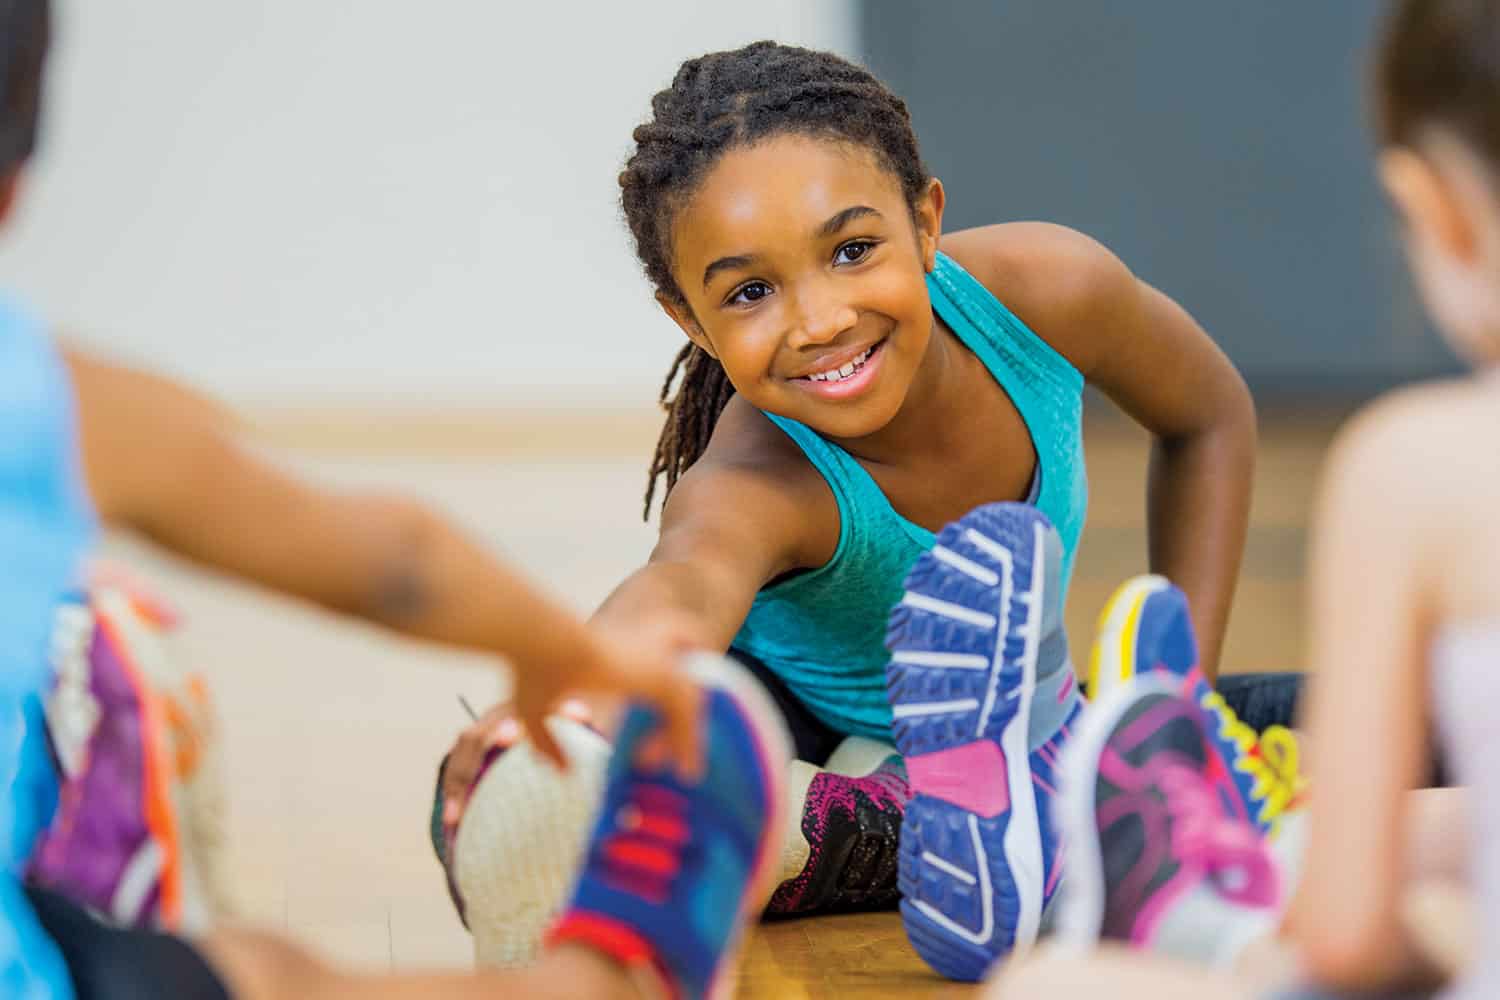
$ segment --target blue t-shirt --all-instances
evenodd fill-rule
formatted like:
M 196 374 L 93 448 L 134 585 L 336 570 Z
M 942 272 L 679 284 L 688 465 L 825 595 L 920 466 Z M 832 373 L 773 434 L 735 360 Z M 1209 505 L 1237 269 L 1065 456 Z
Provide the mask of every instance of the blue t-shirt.
M 37 837 L 51 817 L 57 799 L 57 779 L 47 747 L 41 705 L 53 677 L 47 653 L 54 613 L 61 596 L 76 583 L 83 560 L 97 535 L 96 521 L 83 485 L 74 416 L 73 390 L 62 360 L 37 320 L 13 302 L 0 296 L 0 790 L 0 996 L 7 998 L 73 998 L 73 989 L 57 948 L 41 929 L 23 893 L 20 877 Z

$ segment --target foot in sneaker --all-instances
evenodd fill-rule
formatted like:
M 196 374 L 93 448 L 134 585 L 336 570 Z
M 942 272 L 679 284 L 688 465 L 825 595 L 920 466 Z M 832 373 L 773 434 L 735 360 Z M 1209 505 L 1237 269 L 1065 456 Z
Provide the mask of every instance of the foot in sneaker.
M 552 734 L 569 758 L 570 768 L 562 773 L 527 742 L 489 751 L 456 827 L 442 823 L 443 788 L 440 775 L 433 809 L 432 836 L 456 908 L 473 935 L 476 963 L 510 969 L 535 962 L 547 927 L 558 917 L 575 879 L 612 750 L 607 740 L 586 725 L 556 715 L 547 721 Z
M 1032 944 L 1062 871 L 1062 853 L 1051 822 L 1056 756 L 1080 707 L 1061 619 L 1061 542 L 1046 518 L 1032 506 L 994 503 L 977 509 L 940 532 L 935 547 L 919 559 L 906 579 L 906 594 L 892 613 L 887 642 L 892 654 L 887 674 L 897 747 L 904 756 L 914 796 L 906 810 L 900 845 L 901 908 L 907 935 L 931 968 L 952 979 L 978 981 L 998 958 Z
M 217 874 L 223 812 L 208 690 L 199 677 L 181 669 L 166 647 L 166 634 L 174 620 L 162 604 L 117 574 L 101 575 L 93 585 L 69 598 L 58 610 L 52 652 L 56 683 L 46 702 L 48 734 L 59 769 L 60 788 L 56 813 L 37 844 L 27 878 L 77 901 L 121 925 L 186 932 L 204 928 L 224 902 L 224 890 Z
M 889 756 L 866 775 L 854 776 L 818 768 L 799 760 L 791 762 L 789 780 L 791 791 L 789 806 L 801 818 L 797 830 L 789 830 L 780 883 L 766 908 L 766 917 L 777 918 L 894 909 L 898 902 L 897 864 L 900 829 L 910 792 L 904 764 L 890 746 L 883 747 Z
M 1196 703 L 1209 719 L 1213 742 L 1232 772 L 1245 814 L 1263 834 L 1276 835 L 1282 816 L 1295 808 L 1306 786 L 1299 772 L 1297 736 L 1285 727 L 1275 726 L 1258 735 L 1241 721 L 1205 677 L 1199 665 L 1198 649 L 1185 594 L 1164 577 L 1153 575 L 1133 578 L 1118 588 L 1101 613 L 1097 640 L 1090 659 L 1089 694 L 1098 701 L 1138 676 L 1159 673 L 1170 677 L 1178 694 Z
M 703 655 L 692 662 L 691 675 L 704 688 L 704 768 L 700 781 L 686 785 L 672 771 L 638 765 L 639 750 L 655 731 L 655 714 L 637 707 L 627 715 L 617 742 L 600 811 L 570 905 L 548 937 L 552 945 L 577 944 L 598 950 L 629 966 L 651 968 L 660 974 L 671 996 L 692 998 L 719 995 L 747 922 L 758 913 L 775 877 L 775 860 L 780 843 L 790 742 L 780 715 L 756 681 L 727 659 Z
M 1195 703 L 1178 695 L 1170 677 L 1145 675 L 1118 685 L 1089 708 L 1063 757 L 1060 822 L 1071 851 L 1068 883 L 1064 890 L 1056 935 L 1065 942 L 1088 948 L 1102 938 L 1194 961 L 1219 962 L 1232 958 L 1248 941 L 1274 929 L 1280 895 L 1276 866 L 1256 827 L 1242 816 L 1234 783 L 1210 737 L 1204 716 Z

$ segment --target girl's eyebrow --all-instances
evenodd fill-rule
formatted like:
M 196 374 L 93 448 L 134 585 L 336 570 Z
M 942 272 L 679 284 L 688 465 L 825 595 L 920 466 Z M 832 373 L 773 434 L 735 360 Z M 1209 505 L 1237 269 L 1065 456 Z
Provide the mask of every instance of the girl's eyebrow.
M 756 258 L 752 255 L 733 255 L 719 258 L 709 263 L 705 269 L 703 279 L 703 287 L 706 289 L 714 275 L 721 271 L 744 268 L 749 267 Z
M 883 218 L 883 214 L 873 207 L 865 205 L 856 205 L 839 211 L 819 226 L 816 233 L 818 238 L 826 238 L 837 233 L 854 220 L 865 217 Z M 732 255 L 716 259 L 706 266 L 703 277 L 703 287 L 706 289 L 715 275 L 722 271 L 749 267 L 756 259 L 754 255 Z
M 819 227 L 816 235 L 820 238 L 824 238 L 834 235 L 851 222 L 862 217 L 871 216 L 878 218 L 883 218 L 882 214 L 875 208 L 865 205 L 857 205 L 845 209 L 832 216 Z

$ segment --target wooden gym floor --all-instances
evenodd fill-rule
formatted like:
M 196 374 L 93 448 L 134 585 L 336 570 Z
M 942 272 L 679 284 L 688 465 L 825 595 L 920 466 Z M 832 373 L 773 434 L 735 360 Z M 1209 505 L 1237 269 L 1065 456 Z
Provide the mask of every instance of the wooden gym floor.
M 478 706 L 498 696 L 507 683 L 484 660 L 401 641 L 175 564 L 125 539 L 111 546 L 164 591 L 186 614 L 182 651 L 210 674 L 222 714 L 230 804 L 229 864 L 242 918 L 295 935 L 332 958 L 376 969 L 468 965 L 468 937 L 451 911 L 425 832 L 431 784 L 438 759 L 464 720 L 459 694 Z M 582 612 L 593 606 L 649 549 L 653 532 L 639 521 L 640 497 L 656 417 L 646 413 L 582 415 L 556 420 L 512 414 L 465 414 L 436 418 L 371 414 L 281 413 L 260 422 L 266 440 L 308 472 L 338 483 L 373 484 L 417 493 L 445 509 Z M 1305 530 L 1318 465 L 1338 414 L 1276 411 L 1264 416 L 1251 532 L 1224 661 L 1226 670 L 1296 669 L 1303 639 L 1300 597 Z M 936 979 L 911 952 L 893 913 L 784 923 L 757 929 L 741 969 L 741 996 L 766 998 L 947 997 L 974 992 Z M 1092 502 L 1067 613 L 1077 659 L 1084 657 L 1096 612 L 1118 581 L 1145 568 L 1143 500 L 1146 440 L 1137 430 L 1108 415 L 1087 420 Z

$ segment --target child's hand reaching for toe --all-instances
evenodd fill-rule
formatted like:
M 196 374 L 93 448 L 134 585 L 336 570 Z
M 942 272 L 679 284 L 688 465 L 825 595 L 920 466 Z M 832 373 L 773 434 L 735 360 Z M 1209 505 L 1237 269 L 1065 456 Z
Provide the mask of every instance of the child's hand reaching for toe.
M 696 776 L 700 763 L 697 727 L 700 690 L 682 676 L 677 663 L 694 645 L 689 623 L 669 617 L 629 629 L 595 623 L 575 653 L 542 662 L 517 663 L 514 699 L 492 707 L 459 735 L 444 767 L 442 782 L 444 826 L 455 826 L 491 749 L 506 750 L 528 735 L 538 751 L 565 770 L 569 762 L 543 721 L 554 713 L 584 724 L 593 722 L 593 709 L 577 696 L 594 695 L 625 698 L 652 706 L 662 719 L 664 747 L 685 779 Z

